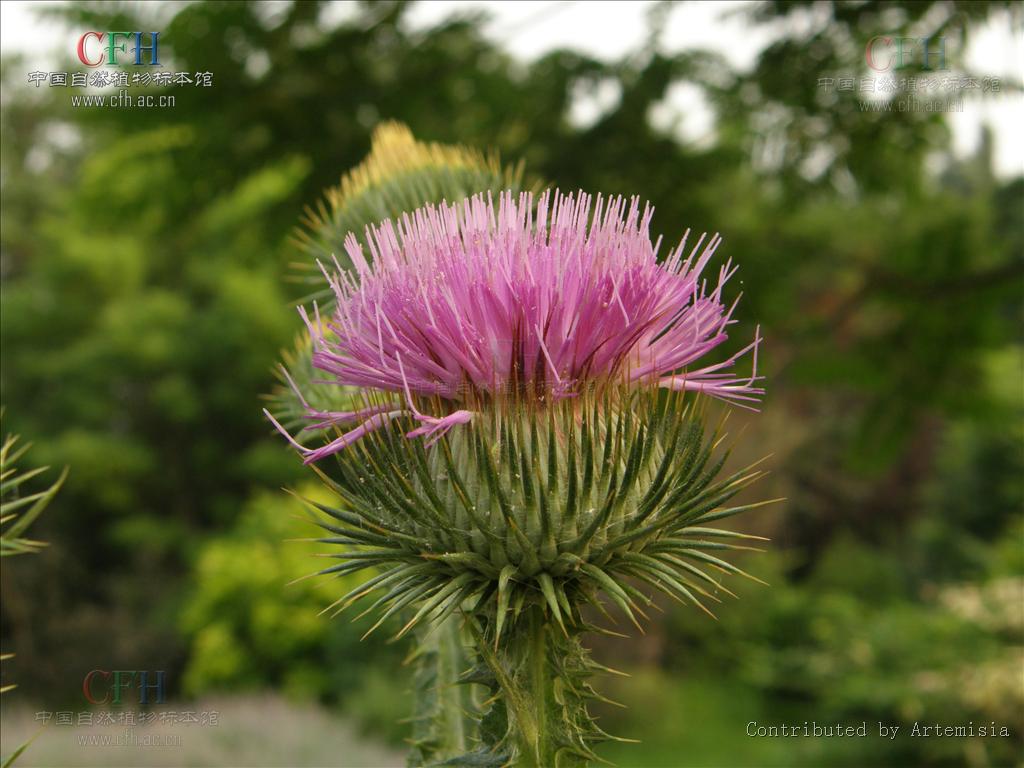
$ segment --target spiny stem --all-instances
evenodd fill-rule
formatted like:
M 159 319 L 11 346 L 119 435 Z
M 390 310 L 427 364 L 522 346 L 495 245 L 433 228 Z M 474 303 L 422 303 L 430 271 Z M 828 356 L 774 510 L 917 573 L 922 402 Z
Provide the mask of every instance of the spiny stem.
M 495 733 L 489 729 L 481 729 L 481 746 L 484 754 L 505 755 L 502 764 L 519 768 L 584 768 L 594 756 L 590 746 L 601 735 L 587 711 L 583 695 L 590 670 L 586 655 L 575 632 L 567 635 L 548 614 L 544 605 L 536 603 L 527 606 L 497 650 L 492 647 L 492 641 L 482 633 L 475 635 L 476 647 L 481 659 L 493 672 L 494 685 L 492 692 L 495 702 L 500 702 L 500 713 L 506 713 L 504 733 Z
M 554 718 L 548 709 L 548 701 L 553 695 L 553 681 L 548 659 L 549 650 L 546 635 L 550 630 L 539 606 L 532 606 L 527 619 L 529 646 L 527 661 L 529 671 L 528 684 L 529 698 L 534 706 L 536 730 L 533 736 L 534 743 L 522 745 L 520 753 L 523 765 L 533 767 L 553 766 L 555 758 L 552 748 L 551 728 Z
M 467 744 L 465 722 L 467 687 L 457 684 L 456 680 L 464 670 L 465 658 L 460 631 L 456 617 L 452 616 L 441 622 L 436 631 L 438 652 L 438 693 L 442 715 L 442 724 L 446 732 L 443 739 L 450 756 L 464 754 Z
M 466 651 L 461 634 L 458 617 L 452 616 L 437 624 L 424 625 L 417 633 L 415 689 L 415 704 L 413 736 L 413 748 L 408 759 L 409 766 L 419 766 L 443 762 L 466 753 L 471 723 L 467 723 L 468 713 L 471 709 L 466 686 L 458 684 L 457 679 L 466 667 Z

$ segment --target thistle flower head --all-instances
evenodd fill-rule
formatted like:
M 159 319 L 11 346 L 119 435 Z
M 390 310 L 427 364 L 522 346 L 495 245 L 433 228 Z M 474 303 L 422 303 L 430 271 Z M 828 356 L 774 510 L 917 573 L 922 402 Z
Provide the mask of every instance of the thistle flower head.
M 696 605 L 722 586 L 700 567 L 740 572 L 704 550 L 737 548 L 729 532 L 702 526 L 745 509 L 722 506 L 761 473 L 750 468 L 720 480 L 719 437 L 707 438 L 694 392 L 749 406 L 762 394 L 755 368 L 759 335 L 739 352 L 713 363 L 704 358 L 725 341 L 736 303 L 725 304 L 721 290 L 736 269 L 726 262 L 710 283 L 704 276 L 721 238 L 684 240 L 660 262 L 648 232 L 652 211 L 633 200 L 547 193 L 535 202 L 530 194 L 471 197 L 456 205 L 429 206 L 367 230 L 368 256 L 352 234 L 345 243 L 354 271 L 324 272 L 336 298 L 330 317 L 302 312 L 313 343 L 312 366 L 331 377 L 321 384 L 364 393 L 363 401 L 344 411 L 317 409 L 289 377 L 312 429 L 342 428 L 338 437 L 317 449 L 299 447 L 309 463 L 337 453 L 334 469 L 320 473 L 344 502 L 343 510 L 317 505 L 335 521 L 321 525 L 333 534 L 324 543 L 376 546 L 373 551 L 342 551 L 343 563 L 322 572 L 349 572 L 376 565 L 389 569 L 354 596 L 391 584 L 378 604 L 391 604 L 385 615 L 422 602 L 417 618 L 454 610 L 470 598 L 492 607 L 499 636 L 506 609 L 538 600 L 567 622 L 580 623 L 579 606 L 604 589 L 628 614 L 642 613 L 635 590 L 616 581 L 633 576 Z M 741 354 L 753 351 L 755 371 L 746 377 L 731 370 Z
M 587 676 L 596 669 L 577 639 L 588 627 L 584 606 L 605 612 L 604 596 L 638 626 L 652 602 L 647 586 L 698 608 L 728 592 L 718 574 L 747 574 L 719 556 L 757 538 L 707 525 L 761 504 L 730 505 L 732 499 L 763 473 L 750 467 L 722 478 L 721 435 L 704 429 L 701 394 L 752 408 L 763 393 L 755 367 L 760 335 L 734 355 L 712 355 L 726 341 L 736 303 L 723 300 L 723 287 L 736 270 L 730 263 L 709 267 L 721 238 L 701 236 L 691 245 L 688 235 L 661 260 L 649 233 L 652 211 L 635 199 L 505 192 L 419 209 L 345 240 L 346 269 L 322 269 L 334 301 L 331 311 L 303 313 L 313 353 L 284 375 L 310 429 L 339 433 L 323 447 L 307 448 L 288 436 L 310 464 L 334 453 L 336 460 L 317 471 L 341 501 L 336 507 L 312 502 L 338 562 L 313 575 L 353 573 L 372 568 L 375 575 L 333 604 L 339 611 L 372 594 L 382 622 L 401 613 L 409 617 L 399 636 L 418 626 L 436 626 L 457 612 L 464 616 L 481 663 L 460 680 L 487 685 L 495 703 L 480 723 L 482 746 L 470 758 L 477 765 L 510 765 L 528 753 L 533 765 L 585 765 L 603 734 L 587 710 Z M 312 393 L 316 386 L 360 395 L 349 402 Z M 733 370 L 747 352 L 753 359 L 749 376 Z
M 394 395 L 345 413 L 307 409 L 315 425 L 362 423 L 321 449 L 303 450 L 309 462 L 336 452 L 402 414 L 411 414 L 420 424 L 408 434 L 434 439 L 486 409 L 513 401 L 534 407 L 609 387 L 657 387 L 701 392 L 748 407 L 764 392 L 757 384 L 756 357 L 759 337 L 737 354 L 710 364 L 704 358 L 725 341 L 736 303 L 725 305 L 721 288 L 736 270 L 727 261 L 710 284 L 704 274 L 722 238 L 702 236 L 690 247 L 687 237 L 659 263 L 649 232 L 652 209 L 632 200 L 546 192 L 535 202 L 531 194 L 502 193 L 497 202 L 480 194 L 455 205 L 428 206 L 368 230 L 369 260 L 353 234 L 346 239 L 346 252 L 355 272 L 326 273 L 337 302 L 330 318 L 303 314 L 314 342 L 313 366 L 332 377 L 328 382 Z M 753 350 L 755 372 L 746 377 L 731 371 L 739 357 Z

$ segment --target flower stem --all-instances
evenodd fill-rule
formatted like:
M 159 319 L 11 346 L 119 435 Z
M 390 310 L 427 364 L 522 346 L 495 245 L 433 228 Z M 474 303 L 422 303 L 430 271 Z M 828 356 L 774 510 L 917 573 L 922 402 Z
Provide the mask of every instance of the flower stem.
M 415 688 L 415 711 L 413 717 L 413 747 L 409 757 L 409 766 L 418 766 L 442 762 L 466 754 L 470 724 L 467 714 L 471 709 L 466 686 L 458 684 L 457 679 L 467 666 L 466 651 L 461 634 L 458 617 L 451 617 L 438 624 L 426 625 L 417 633 L 417 645 L 413 655 L 416 661 Z
M 539 606 L 535 606 L 530 609 L 527 621 L 529 643 L 527 660 L 529 672 L 528 683 L 528 694 L 534 706 L 533 710 L 536 716 L 533 743 L 521 744 L 520 753 L 523 765 L 538 768 L 555 765 L 554 741 L 551 727 L 555 721 L 556 713 L 548 711 L 553 702 L 554 682 L 548 660 L 549 644 L 548 634 L 553 630 L 546 621 Z
M 497 649 L 481 635 L 477 635 L 477 651 L 494 676 L 493 696 L 507 718 L 504 733 L 494 734 L 488 744 L 488 728 L 481 729 L 482 745 L 487 752 L 507 754 L 506 764 L 524 768 L 584 768 L 594 756 L 590 748 L 598 732 L 586 708 L 585 697 L 589 667 L 586 655 L 575 634 L 568 635 L 547 616 L 543 606 L 536 604 L 527 607 Z

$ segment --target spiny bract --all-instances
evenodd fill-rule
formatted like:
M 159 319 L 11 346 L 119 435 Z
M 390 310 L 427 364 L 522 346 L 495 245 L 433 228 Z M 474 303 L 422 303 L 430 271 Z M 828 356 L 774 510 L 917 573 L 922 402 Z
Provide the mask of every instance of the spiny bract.
M 322 476 L 345 503 L 338 508 L 315 505 L 334 520 L 320 523 L 331 535 L 320 542 L 345 546 L 333 556 L 346 561 L 319 573 L 351 572 L 374 566 L 382 572 L 336 603 L 343 608 L 377 589 L 381 592 L 373 607 L 385 608 L 379 622 L 411 605 L 417 610 L 402 632 L 424 619 L 440 619 L 467 603 L 494 614 L 493 641 L 498 642 L 503 626 L 531 603 L 543 603 L 559 625 L 583 623 L 578 611 L 602 590 L 633 620 L 650 601 L 627 580 L 630 576 L 698 607 L 725 588 L 708 572 L 742 572 L 716 555 L 716 550 L 743 549 L 734 539 L 754 538 L 705 525 L 758 505 L 726 507 L 727 501 L 762 474 L 753 467 L 719 479 L 726 452 L 718 452 L 716 434 L 707 439 L 693 402 L 685 404 L 683 392 L 619 389 L 562 400 L 544 409 L 505 407 L 450 433 L 432 448 L 403 438 L 401 424 L 373 432 L 337 455 L 337 467 Z

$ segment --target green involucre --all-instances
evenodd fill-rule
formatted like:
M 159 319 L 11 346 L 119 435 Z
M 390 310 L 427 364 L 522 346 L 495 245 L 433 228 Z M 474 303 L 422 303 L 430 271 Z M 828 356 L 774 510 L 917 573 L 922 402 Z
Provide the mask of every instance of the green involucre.
M 338 611 L 369 597 L 368 611 L 378 612 L 377 626 L 396 614 L 406 618 L 398 637 L 417 627 L 442 626 L 448 618 L 462 616 L 473 638 L 478 667 L 466 680 L 491 688 L 491 703 L 479 721 L 480 760 L 542 765 L 560 752 L 559 765 L 592 759 L 591 745 L 605 737 L 587 712 L 586 701 L 596 695 L 585 680 L 596 667 L 578 642 L 579 633 L 592 628 L 583 614 L 588 605 L 610 618 L 605 603 L 613 604 L 639 627 L 652 600 L 639 586 L 649 587 L 702 609 L 726 590 L 718 576 L 746 573 L 719 556 L 730 550 L 751 549 L 736 541 L 756 538 L 707 525 L 761 504 L 727 506 L 732 497 L 763 474 L 752 467 L 722 476 L 726 455 L 717 429 L 708 434 L 697 401 L 680 393 L 653 389 L 609 390 L 561 400 L 545 408 L 496 404 L 431 447 L 403 435 L 415 425 L 401 420 L 364 437 L 318 471 L 340 500 L 335 506 L 311 502 L 323 515 L 321 543 L 340 547 L 327 555 L 342 561 L 319 572 L 340 575 L 373 567 L 375 576 L 337 601 Z M 529 711 L 542 700 L 550 710 L 540 719 Z M 537 652 L 547 660 L 537 669 Z

